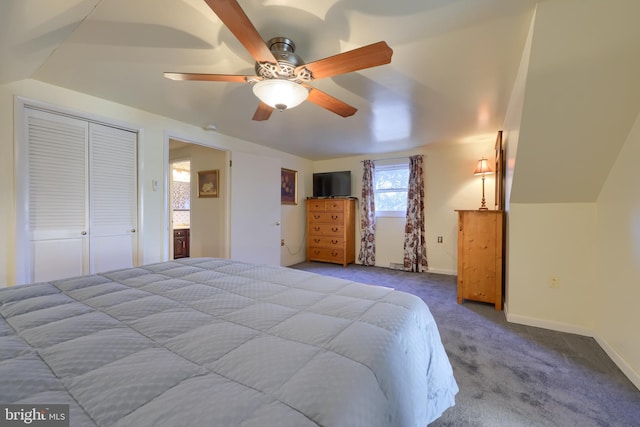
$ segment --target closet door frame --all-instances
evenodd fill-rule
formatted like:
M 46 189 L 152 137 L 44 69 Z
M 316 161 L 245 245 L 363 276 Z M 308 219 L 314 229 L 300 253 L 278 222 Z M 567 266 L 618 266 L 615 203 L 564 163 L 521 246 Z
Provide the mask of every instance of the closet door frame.
M 16 198 L 15 203 L 15 235 L 13 240 L 15 249 L 14 258 L 15 273 L 14 284 L 21 284 L 31 283 L 33 273 L 31 267 L 32 259 L 29 236 L 28 197 L 28 178 L 24 175 L 27 169 L 28 157 L 25 129 L 26 108 L 33 109 L 117 128 L 136 133 L 137 137 L 137 160 L 136 164 L 137 192 L 137 222 L 135 251 L 133 255 L 133 264 L 137 266 L 144 257 L 142 244 L 144 232 L 142 199 L 144 199 L 143 171 L 140 152 L 143 142 L 143 131 L 140 127 L 113 119 L 92 114 L 69 109 L 56 105 L 22 96 L 14 96 L 14 185 Z

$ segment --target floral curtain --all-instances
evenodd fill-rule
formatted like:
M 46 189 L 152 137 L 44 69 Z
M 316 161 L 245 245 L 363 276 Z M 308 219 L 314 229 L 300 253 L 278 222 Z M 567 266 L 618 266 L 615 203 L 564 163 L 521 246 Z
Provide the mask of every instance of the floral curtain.
M 375 266 L 375 231 L 376 223 L 375 210 L 374 185 L 375 165 L 373 160 L 365 160 L 363 163 L 363 170 L 361 212 L 361 245 L 358 259 L 363 265 L 370 266 Z
M 428 267 L 426 249 L 426 244 L 424 224 L 424 190 L 423 155 L 410 156 L 407 210 L 406 217 L 404 251 L 404 269 L 408 271 L 421 272 L 426 271 Z

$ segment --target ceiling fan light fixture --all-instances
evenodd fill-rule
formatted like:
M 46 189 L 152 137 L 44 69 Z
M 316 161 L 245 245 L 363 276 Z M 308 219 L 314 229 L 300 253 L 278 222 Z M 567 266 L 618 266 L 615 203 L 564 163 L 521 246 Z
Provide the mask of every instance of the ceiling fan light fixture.
M 253 92 L 262 102 L 272 107 L 282 111 L 282 110 L 294 108 L 307 99 L 309 92 L 305 87 L 298 83 L 282 79 L 271 79 L 269 80 L 263 80 L 258 82 L 253 85 Z

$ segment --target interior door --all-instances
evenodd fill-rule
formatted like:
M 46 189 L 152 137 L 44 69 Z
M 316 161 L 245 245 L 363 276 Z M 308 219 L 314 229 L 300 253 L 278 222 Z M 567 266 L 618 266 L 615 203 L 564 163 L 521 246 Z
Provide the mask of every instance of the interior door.
M 39 282 L 81 275 L 88 273 L 87 255 L 88 251 L 88 206 L 86 197 L 88 182 L 87 153 L 88 122 L 80 120 L 31 109 L 25 109 L 26 156 L 20 158 L 20 166 L 26 180 L 26 191 L 18 192 L 18 217 L 26 223 L 18 227 L 27 230 L 28 249 L 26 253 L 17 253 L 19 257 L 26 256 L 26 263 L 29 267 L 26 279 L 30 282 Z
M 280 199 L 280 159 L 237 152 L 232 152 L 231 181 L 231 258 L 234 260 L 275 265 L 280 265 L 280 238 L 281 234 L 280 225 L 281 210 Z
M 90 186 L 89 190 L 90 222 L 90 273 L 97 273 L 117 269 L 133 267 L 136 263 L 137 245 L 137 133 L 94 123 L 89 124 L 89 152 Z

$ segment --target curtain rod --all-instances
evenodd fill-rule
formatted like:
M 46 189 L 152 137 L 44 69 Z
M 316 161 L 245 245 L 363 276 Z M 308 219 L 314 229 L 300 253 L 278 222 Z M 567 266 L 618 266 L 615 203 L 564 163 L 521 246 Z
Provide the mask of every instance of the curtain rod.
M 411 156 L 404 156 L 400 157 L 387 158 L 375 159 L 367 159 L 369 160 L 378 161 L 397 160 L 404 159 L 409 160 L 410 157 L 413 157 Z M 363 163 L 364 161 L 365 160 L 361 160 L 360 163 Z

